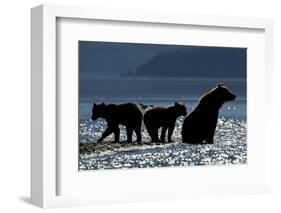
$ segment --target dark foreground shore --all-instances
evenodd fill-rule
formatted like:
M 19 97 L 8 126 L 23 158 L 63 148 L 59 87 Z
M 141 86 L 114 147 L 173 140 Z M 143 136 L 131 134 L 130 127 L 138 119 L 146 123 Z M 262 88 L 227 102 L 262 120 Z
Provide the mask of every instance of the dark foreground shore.
M 126 141 L 118 142 L 109 142 L 104 141 L 102 142 L 97 142 L 84 144 L 80 144 L 79 147 L 79 151 L 80 155 L 103 154 L 101 153 L 108 152 L 117 152 L 123 149 L 134 148 L 142 148 L 142 149 L 154 147 L 161 147 L 164 145 L 166 145 L 174 143 L 175 142 L 166 142 L 162 143 L 150 142 L 124 142 Z

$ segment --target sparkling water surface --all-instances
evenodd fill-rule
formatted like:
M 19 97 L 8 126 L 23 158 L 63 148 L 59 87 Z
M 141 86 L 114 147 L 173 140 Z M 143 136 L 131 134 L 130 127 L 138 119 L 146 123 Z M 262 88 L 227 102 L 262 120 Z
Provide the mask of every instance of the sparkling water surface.
M 120 143 L 110 143 L 115 139 L 113 134 L 107 137 L 104 142 L 104 146 L 89 153 L 80 153 L 79 160 L 79 170 L 97 170 L 110 169 L 133 168 L 151 168 L 156 167 L 179 166 L 210 165 L 235 164 L 243 164 L 247 162 L 247 146 L 246 137 L 247 127 L 245 119 L 220 117 L 217 126 L 213 145 L 208 144 L 198 145 L 186 144 L 181 142 L 181 129 L 183 117 L 176 120 L 176 125 L 172 139 L 175 141 L 172 143 L 160 144 L 150 143 L 150 139 L 144 126 L 142 132 L 142 144 L 138 144 L 134 143 L 130 144 L 122 142 L 126 140 L 126 131 L 124 127 L 120 126 Z M 107 126 L 105 120 L 99 119 L 94 122 L 88 119 L 80 123 L 80 143 L 85 144 L 95 143 Z M 134 133 L 133 140 L 137 139 Z

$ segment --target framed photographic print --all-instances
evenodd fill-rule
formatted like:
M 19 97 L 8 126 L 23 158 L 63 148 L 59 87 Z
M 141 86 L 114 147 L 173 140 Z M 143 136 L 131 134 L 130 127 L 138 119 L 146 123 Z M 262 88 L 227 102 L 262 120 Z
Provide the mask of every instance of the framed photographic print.
M 246 105 L 247 101 L 246 90 L 246 71 L 247 49 L 235 47 L 218 47 L 175 45 L 85 41 L 79 41 L 79 146 L 79 170 L 97 170 L 131 168 L 147 168 L 177 166 L 238 164 L 247 164 L 247 137 Z M 228 89 L 226 85 L 233 89 L 234 93 Z
M 139 202 L 145 200 L 160 200 L 204 196 L 263 193 L 270 192 L 270 181 L 271 176 L 268 149 L 274 128 L 271 123 L 273 99 L 271 93 L 273 76 L 272 53 L 272 20 L 264 19 L 206 16 L 194 16 L 183 14 L 165 14 L 134 11 L 102 10 L 98 9 L 62 6 L 43 5 L 32 9 L 32 163 L 32 187 L 31 191 L 32 203 L 42 207 L 68 206 L 123 202 Z

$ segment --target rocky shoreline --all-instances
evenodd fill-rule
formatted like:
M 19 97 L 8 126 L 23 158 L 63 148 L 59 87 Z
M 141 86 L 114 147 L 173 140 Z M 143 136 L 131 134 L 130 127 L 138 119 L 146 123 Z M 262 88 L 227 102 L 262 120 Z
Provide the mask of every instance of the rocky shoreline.
M 172 144 L 176 142 L 165 142 L 161 143 L 157 142 L 128 142 L 124 141 L 120 142 L 115 142 L 101 141 L 103 142 L 84 143 L 80 143 L 79 147 L 79 151 L 80 155 L 103 154 L 101 153 L 110 151 L 115 152 L 125 149 L 132 148 L 143 148 L 158 147 L 162 147 L 163 145 Z

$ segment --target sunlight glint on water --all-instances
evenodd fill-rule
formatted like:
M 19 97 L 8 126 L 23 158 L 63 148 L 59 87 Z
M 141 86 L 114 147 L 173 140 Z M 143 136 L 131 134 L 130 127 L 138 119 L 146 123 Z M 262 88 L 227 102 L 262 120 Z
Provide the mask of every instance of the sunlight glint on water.
M 184 117 L 180 117 L 177 121 L 173 136 L 174 143 L 159 145 L 150 145 L 152 146 L 143 145 L 121 148 L 114 148 L 114 146 L 108 150 L 106 149 L 101 152 L 96 152 L 89 154 L 81 154 L 79 158 L 79 170 L 95 170 L 129 168 L 151 168 L 156 167 L 179 166 L 208 165 L 237 164 L 243 164 L 247 162 L 247 148 L 246 137 L 247 129 L 246 120 L 244 115 L 233 116 L 233 110 L 236 114 L 240 107 L 245 107 L 245 104 L 239 104 L 226 106 L 222 114 L 227 115 L 219 117 L 215 135 L 215 145 L 193 145 L 181 143 L 181 125 Z M 90 112 L 85 112 L 81 114 L 80 127 L 80 143 L 95 143 L 107 126 L 105 120 L 101 119 L 94 121 L 90 120 Z M 144 126 L 142 126 L 142 140 L 148 143 L 150 139 Z M 120 126 L 121 133 L 120 136 L 121 144 L 126 138 L 126 131 L 124 127 Z M 115 136 L 111 135 L 104 140 L 107 141 L 113 141 Z M 92 103 L 83 103 L 86 105 L 89 107 Z M 134 133 L 133 140 L 137 139 Z M 187 105 L 192 105 L 192 103 Z

